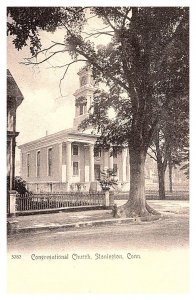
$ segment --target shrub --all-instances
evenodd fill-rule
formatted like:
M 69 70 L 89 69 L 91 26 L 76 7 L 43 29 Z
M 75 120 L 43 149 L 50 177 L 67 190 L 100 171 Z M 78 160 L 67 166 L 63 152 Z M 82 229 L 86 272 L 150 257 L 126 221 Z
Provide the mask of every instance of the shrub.
M 30 192 L 26 189 L 26 181 L 21 178 L 20 176 L 16 176 L 15 178 L 14 187 L 15 185 L 15 189 L 19 194 L 23 194 L 28 193 Z
M 102 190 L 109 190 L 112 186 L 114 189 L 116 184 L 117 186 L 118 182 L 118 178 L 117 178 L 115 173 L 113 169 L 108 169 L 101 172 L 101 177 L 99 181 L 99 182 L 101 186 Z

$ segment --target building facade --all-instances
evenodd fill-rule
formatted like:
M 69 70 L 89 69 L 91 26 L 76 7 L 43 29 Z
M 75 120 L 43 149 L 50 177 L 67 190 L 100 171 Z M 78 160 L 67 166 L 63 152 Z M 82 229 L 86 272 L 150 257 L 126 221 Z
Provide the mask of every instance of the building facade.
M 92 77 L 91 70 L 87 68 L 82 68 L 79 72 L 80 86 L 74 94 L 75 98 L 75 117 L 73 123 L 73 128 L 67 129 L 61 131 L 22 145 L 19 147 L 21 150 L 21 176 L 27 183 L 27 188 L 33 192 L 42 192 L 79 191 L 100 190 L 99 180 L 101 171 L 105 170 L 109 168 L 114 170 L 118 178 L 118 189 L 123 190 L 128 190 L 130 181 L 129 158 L 128 148 L 118 150 L 111 146 L 109 150 L 99 148 L 96 144 L 97 136 L 95 132 L 90 128 L 84 132 L 78 131 L 78 126 L 87 116 L 93 100 L 94 84 Z M 158 183 L 155 170 L 149 158 L 146 167 L 146 183 L 152 188 L 158 188 Z

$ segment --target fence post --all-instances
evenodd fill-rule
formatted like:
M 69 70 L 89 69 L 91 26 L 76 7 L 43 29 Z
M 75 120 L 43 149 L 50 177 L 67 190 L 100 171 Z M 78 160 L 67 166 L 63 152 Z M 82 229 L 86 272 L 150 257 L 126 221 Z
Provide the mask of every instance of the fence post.
M 109 190 L 105 190 L 105 206 L 108 207 L 109 207 L 110 203 L 109 198 Z
M 15 216 L 16 212 L 16 191 L 13 190 L 9 192 L 9 213 L 11 216 Z

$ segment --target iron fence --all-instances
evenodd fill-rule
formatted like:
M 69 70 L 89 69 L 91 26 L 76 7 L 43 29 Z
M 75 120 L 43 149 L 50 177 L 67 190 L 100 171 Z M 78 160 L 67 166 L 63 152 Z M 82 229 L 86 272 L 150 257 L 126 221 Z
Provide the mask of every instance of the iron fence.
M 44 210 L 49 209 L 73 208 L 75 207 L 90 206 L 104 206 L 105 202 L 105 192 L 78 193 L 80 192 L 66 192 L 64 193 L 39 193 L 31 194 L 28 193 L 24 194 L 16 194 L 16 211 Z

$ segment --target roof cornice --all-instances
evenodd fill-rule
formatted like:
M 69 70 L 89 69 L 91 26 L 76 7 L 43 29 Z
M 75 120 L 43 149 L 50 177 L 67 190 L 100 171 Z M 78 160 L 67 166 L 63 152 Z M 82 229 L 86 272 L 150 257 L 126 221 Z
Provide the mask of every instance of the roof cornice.
M 98 135 L 94 135 L 75 131 L 71 128 L 71 129 L 62 130 L 62 131 L 52 134 L 24 144 L 19 145 L 18 147 L 19 149 L 28 151 L 34 149 L 42 148 L 43 147 L 47 147 L 58 143 L 62 143 L 68 141 L 75 142 L 79 142 L 88 143 L 88 139 L 89 139 L 89 143 L 95 143 L 96 139 L 97 139 Z

